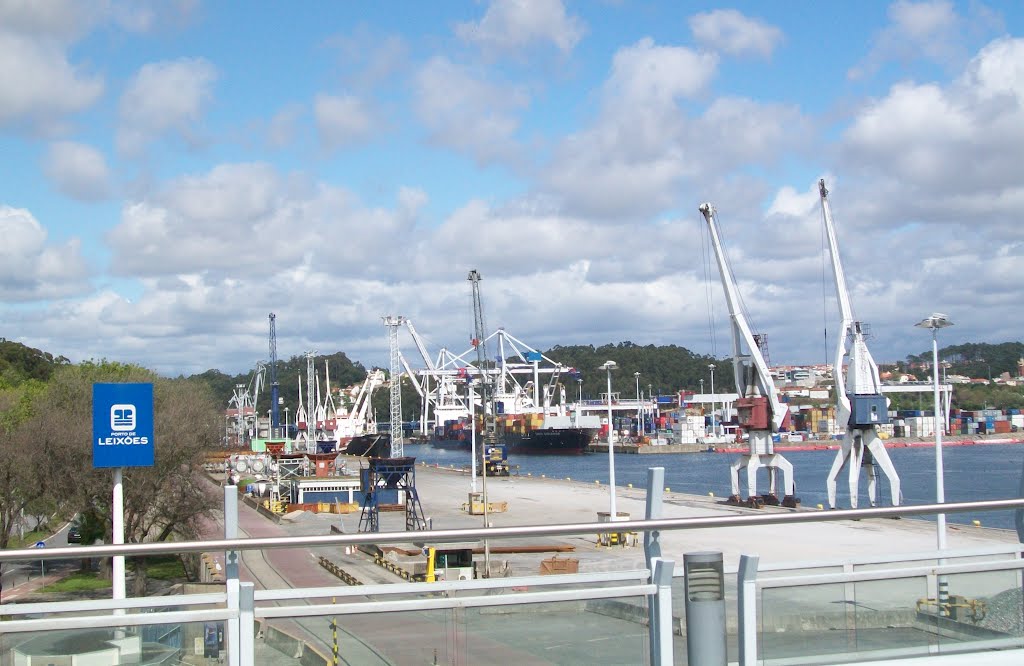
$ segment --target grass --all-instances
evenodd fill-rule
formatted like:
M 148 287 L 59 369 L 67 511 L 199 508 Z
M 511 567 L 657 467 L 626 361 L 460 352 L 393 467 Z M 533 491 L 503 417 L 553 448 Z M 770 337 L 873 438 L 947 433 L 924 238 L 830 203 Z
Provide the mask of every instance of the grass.
M 8 549 L 19 549 L 33 546 L 38 541 L 46 539 L 52 535 L 51 531 L 45 530 L 38 531 L 26 532 L 23 538 L 19 538 L 16 534 L 12 535 L 9 541 Z
M 157 580 L 173 580 L 186 578 L 186 574 L 180 558 L 176 556 L 150 556 L 147 561 L 147 578 Z
M 38 590 L 41 593 L 71 593 L 97 590 L 111 587 L 111 581 L 100 578 L 96 572 L 76 572 L 64 578 L 49 585 L 43 587 Z

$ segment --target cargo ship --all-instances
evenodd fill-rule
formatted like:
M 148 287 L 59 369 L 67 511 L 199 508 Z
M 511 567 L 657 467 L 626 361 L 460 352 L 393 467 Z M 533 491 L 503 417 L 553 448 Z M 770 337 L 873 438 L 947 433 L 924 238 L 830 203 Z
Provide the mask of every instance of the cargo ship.
M 599 424 L 579 425 L 572 422 L 569 417 L 553 416 L 544 417 L 540 414 L 522 414 L 518 415 L 500 414 L 496 420 L 496 432 L 499 443 L 505 446 L 508 454 L 527 455 L 569 455 L 587 453 L 599 430 Z M 444 425 L 436 427 L 430 442 L 433 447 L 443 449 L 470 450 L 472 442 L 471 426 L 467 418 L 446 421 Z M 481 423 L 477 423 L 477 437 L 480 442 Z

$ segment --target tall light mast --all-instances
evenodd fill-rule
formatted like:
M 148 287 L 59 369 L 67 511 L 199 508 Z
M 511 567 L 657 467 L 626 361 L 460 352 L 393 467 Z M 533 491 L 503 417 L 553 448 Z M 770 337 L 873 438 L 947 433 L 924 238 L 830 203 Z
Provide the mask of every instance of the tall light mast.
M 384 325 L 388 328 L 390 360 L 390 438 L 390 458 L 403 458 L 404 450 L 402 419 L 401 390 L 401 358 L 398 343 L 398 328 L 405 323 L 405 318 L 400 316 L 387 316 L 382 318 Z
M 882 394 L 878 368 L 866 344 L 862 324 L 854 319 L 844 272 L 838 250 L 838 244 L 825 182 L 821 178 L 819 188 L 824 223 L 828 238 L 841 321 L 833 369 L 833 373 L 837 402 L 837 422 L 846 428 L 843 440 L 827 478 L 828 499 L 831 509 L 836 507 L 836 480 L 844 465 L 849 462 L 850 507 L 856 508 L 858 503 L 859 474 L 862 466 L 867 467 L 869 500 L 873 507 L 876 503 L 876 477 L 873 462 L 877 463 L 889 480 L 893 506 L 900 505 L 900 479 L 878 434 L 878 426 L 888 423 L 888 399 Z
M 276 317 L 275 313 L 269 313 L 269 354 L 271 393 L 271 437 L 277 436 L 277 432 L 280 427 L 279 414 L 279 384 L 277 374 L 277 355 L 276 332 Z
M 780 454 L 775 452 L 772 436 L 788 422 L 790 412 L 781 403 L 767 364 L 760 348 L 763 336 L 753 336 L 742 310 L 737 286 L 720 242 L 716 221 L 716 210 L 709 202 L 698 207 L 708 225 L 730 314 L 733 346 L 733 369 L 736 388 L 739 395 L 736 405 L 739 423 L 748 436 L 748 451 L 730 466 L 732 493 L 728 502 L 735 504 L 743 503 L 753 507 L 780 503 L 775 490 L 777 469 L 782 470 L 784 479 L 783 506 L 796 507 L 800 501 L 794 496 L 793 465 Z M 757 496 L 757 471 L 761 466 L 769 469 L 770 493 L 764 496 Z M 747 468 L 748 495 L 745 502 L 740 498 L 738 474 L 740 467 Z

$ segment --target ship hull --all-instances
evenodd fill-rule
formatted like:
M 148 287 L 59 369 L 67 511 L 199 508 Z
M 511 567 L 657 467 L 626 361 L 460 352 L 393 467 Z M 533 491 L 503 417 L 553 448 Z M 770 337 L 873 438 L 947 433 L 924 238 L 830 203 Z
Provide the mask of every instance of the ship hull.
M 353 438 L 340 447 L 339 453 L 347 455 L 366 457 L 389 457 L 391 445 L 389 433 L 377 433 L 375 434 L 365 434 Z
M 431 447 L 441 449 L 464 450 L 471 450 L 471 441 L 468 439 L 448 439 L 435 437 L 430 440 Z
M 506 446 L 509 454 L 528 455 L 574 455 L 586 453 L 596 434 L 596 430 L 585 428 L 542 428 L 519 434 L 506 432 L 499 437 L 499 441 Z

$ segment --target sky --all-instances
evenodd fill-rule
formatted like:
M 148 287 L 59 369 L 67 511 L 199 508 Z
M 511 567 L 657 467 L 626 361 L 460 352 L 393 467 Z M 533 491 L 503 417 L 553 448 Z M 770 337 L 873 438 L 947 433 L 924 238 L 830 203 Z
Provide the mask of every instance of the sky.
M 700 203 L 713 203 L 724 248 L 752 330 L 765 335 L 772 365 L 830 363 L 840 320 L 816 183 L 826 180 L 854 314 L 870 331 L 869 346 L 880 363 L 931 350 L 931 335 L 913 324 L 940 311 L 956 325 L 939 331 L 939 344 L 1018 341 L 1024 317 L 1019 288 L 1024 250 L 1024 7 L 1017 2 L 697 2 L 520 0 L 346 3 L 71 0 L 0 0 L 0 336 L 70 358 L 130 361 L 172 376 L 216 368 L 234 375 L 268 358 L 269 313 L 276 313 L 277 357 L 340 351 L 367 366 L 388 366 L 388 335 L 382 316 L 404 316 L 414 323 L 430 354 L 468 349 L 474 326 L 469 270 L 477 269 L 487 330 L 501 327 L 533 348 L 622 342 L 677 346 L 722 358 L 731 354 L 729 315 Z M 404 329 L 399 344 L 414 366 L 424 366 Z

